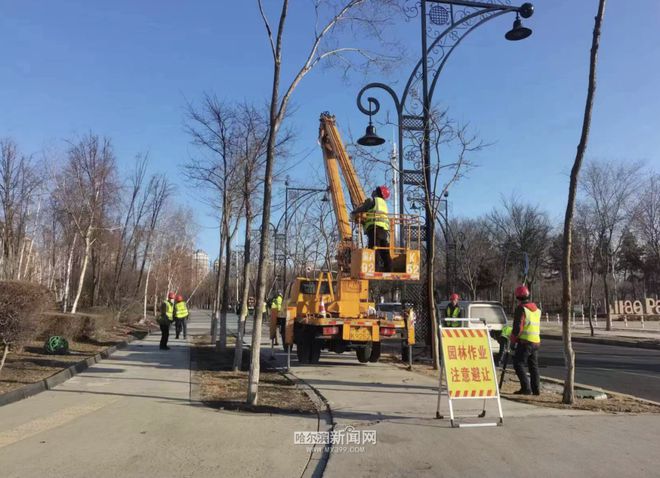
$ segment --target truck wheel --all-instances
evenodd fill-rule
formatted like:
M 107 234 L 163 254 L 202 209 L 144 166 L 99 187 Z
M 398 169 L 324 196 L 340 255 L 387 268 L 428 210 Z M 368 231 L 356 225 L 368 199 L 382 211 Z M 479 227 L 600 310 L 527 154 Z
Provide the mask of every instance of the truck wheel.
M 408 362 L 409 360 L 409 347 L 407 342 L 403 340 L 401 347 L 402 362 Z
M 301 341 L 296 343 L 296 353 L 298 360 L 298 362 L 302 364 L 307 363 L 307 354 L 304 345 L 304 341 Z
M 368 363 L 372 352 L 372 347 L 370 342 L 364 345 L 364 347 L 360 347 L 356 349 L 356 354 L 357 358 L 360 363 Z
M 315 364 L 319 363 L 322 349 L 322 345 L 321 341 L 316 340 L 315 341 L 312 334 L 311 338 L 310 355 L 310 363 Z
M 297 326 L 295 335 L 296 351 L 297 357 L 299 363 L 304 364 L 308 363 L 309 359 L 309 353 L 307 337 L 307 328 L 304 326 Z
M 381 343 L 379 342 L 375 342 L 377 343 L 373 343 L 371 349 L 371 353 L 369 357 L 369 362 L 373 363 L 378 362 L 379 358 L 381 354 Z

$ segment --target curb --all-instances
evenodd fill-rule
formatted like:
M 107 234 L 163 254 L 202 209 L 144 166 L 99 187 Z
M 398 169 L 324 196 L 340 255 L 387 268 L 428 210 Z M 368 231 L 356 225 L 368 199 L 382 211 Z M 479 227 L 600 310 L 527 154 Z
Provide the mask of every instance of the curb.
M 0 396 L 0 406 L 7 405 L 22 400 L 51 389 L 84 371 L 91 366 L 107 358 L 116 351 L 126 347 L 135 340 L 139 340 L 135 337 L 132 337 L 126 340 L 103 350 L 95 355 L 74 364 L 49 377 L 36 382 L 5 393 Z M 145 337 L 149 335 L 150 330 Z
M 326 398 L 314 387 L 290 371 L 281 371 L 280 373 L 301 387 L 305 393 L 315 405 L 319 416 L 318 421 L 318 427 L 317 431 L 320 431 L 325 421 L 325 431 L 330 432 L 334 430 L 335 425 L 331 407 Z M 332 446 L 318 445 L 314 445 L 314 450 L 310 455 L 310 458 L 303 471 L 300 478 L 321 478 L 323 475 L 331 454 L 330 450 Z M 317 457 L 318 453 L 315 450 L 319 446 L 323 446 L 323 451 L 320 457 Z
M 572 342 L 589 343 L 637 348 L 660 350 L 660 342 L 652 340 L 644 339 L 637 341 L 630 341 L 617 339 L 594 337 L 572 336 L 571 338 Z M 562 335 L 546 334 L 542 334 L 540 339 L 555 340 L 562 340 Z

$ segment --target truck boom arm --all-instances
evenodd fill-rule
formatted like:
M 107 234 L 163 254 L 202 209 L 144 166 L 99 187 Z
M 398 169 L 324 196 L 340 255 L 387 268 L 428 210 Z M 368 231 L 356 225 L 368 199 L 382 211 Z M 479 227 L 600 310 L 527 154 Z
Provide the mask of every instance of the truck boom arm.
M 352 242 L 352 236 L 348 211 L 339 174 L 339 168 L 341 168 L 347 187 L 353 208 L 357 207 L 365 201 L 366 197 L 349 155 L 346 151 L 337 128 L 334 116 L 326 112 L 320 118 L 319 141 L 322 147 L 327 177 L 340 236 L 342 242 Z

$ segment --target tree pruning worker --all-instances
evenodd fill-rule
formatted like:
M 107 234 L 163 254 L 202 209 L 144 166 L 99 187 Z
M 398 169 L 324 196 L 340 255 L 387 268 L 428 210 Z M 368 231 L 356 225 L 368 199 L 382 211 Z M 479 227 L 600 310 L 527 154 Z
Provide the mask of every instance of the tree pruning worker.
M 271 321 L 271 328 L 274 332 L 274 344 L 278 345 L 277 335 L 275 331 L 278 318 L 279 311 L 281 310 L 283 299 L 281 292 L 278 291 L 275 296 L 271 301 L 270 309 Z
M 166 300 L 163 301 L 160 308 L 160 314 L 158 320 L 161 332 L 160 349 L 163 350 L 170 350 L 167 345 L 170 327 L 173 320 L 173 302 L 175 298 L 175 294 L 173 292 L 169 292 Z
M 187 337 L 187 321 L 189 317 L 189 313 L 187 307 L 187 305 L 182 295 L 176 295 L 176 301 L 174 305 L 174 319 L 175 325 L 176 339 L 180 339 L 179 338 L 181 331 L 183 331 L 183 338 L 186 339 Z
M 450 301 L 445 311 L 445 327 L 459 327 L 462 325 L 462 321 L 454 320 L 450 320 L 453 319 L 459 318 L 463 316 L 462 310 L 458 304 L 460 298 L 458 294 L 452 293 L 450 297 Z
M 391 258 L 389 249 L 390 245 L 389 240 L 389 227 L 390 227 L 388 207 L 386 201 L 390 196 L 390 192 L 387 186 L 382 185 L 377 187 L 372 193 L 372 197 L 368 199 L 361 205 L 350 213 L 354 217 L 361 213 L 365 213 L 365 218 L 363 224 L 368 242 L 368 248 L 373 249 L 377 247 L 376 254 L 376 258 L 380 257 L 381 269 L 377 259 L 375 265 L 377 271 L 391 272 Z
M 514 312 L 514 320 L 511 333 L 511 343 L 515 345 L 515 353 L 513 359 L 514 368 L 522 387 L 514 394 L 531 395 L 529 394 L 540 395 L 540 378 L 538 364 L 538 352 L 540 345 L 540 334 L 541 310 L 530 299 L 529 289 L 524 285 L 520 285 L 515 290 L 515 295 L 519 302 Z M 530 378 L 525 371 L 525 362 L 529 370 Z

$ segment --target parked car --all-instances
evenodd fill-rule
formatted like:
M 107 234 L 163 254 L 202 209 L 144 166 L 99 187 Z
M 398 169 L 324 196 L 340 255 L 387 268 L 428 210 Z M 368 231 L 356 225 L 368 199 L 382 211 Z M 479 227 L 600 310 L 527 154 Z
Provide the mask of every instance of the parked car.
M 459 301 L 458 304 L 462 311 L 462 318 L 471 319 L 466 326 L 477 324 L 484 324 L 488 328 L 491 338 L 491 346 L 494 351 L 502 351 L 502 345 L 500 338 L 502 329 L 508 322 L 507 316 L 501 303 L 494 301 Z M 446 309 L 450 301 L 443 301 L 437 304 L 437 314 L 439 320 L 444 319 Z

